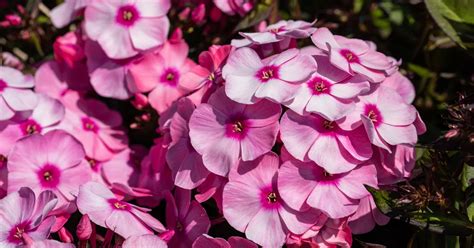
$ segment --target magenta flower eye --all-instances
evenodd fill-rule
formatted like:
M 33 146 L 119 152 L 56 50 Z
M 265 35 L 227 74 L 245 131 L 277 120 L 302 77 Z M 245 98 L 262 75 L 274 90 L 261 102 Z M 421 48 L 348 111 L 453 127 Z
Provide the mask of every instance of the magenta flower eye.
M 270 192 L 267 196 L 268 203 L 276 203 L 278 199 L 276 193 L 272 192 Z
M 42 131 L 42 127 L 34 120 L 30 119 L 20 124 L 20 127 L 24 135 L 29 135 L 37 133 L 39 133 Z
M 8 85 L 7 84 L 4 80 L 0 79 L 0 93 L 6 88 L 7 88 Z
M 266 66 L 258 71 L 257 74 L 257 79 L 258 77 L 263 84 L 271 79 L 278 78 L 279 76 L 279 68 L 275 66 Z
M 358 63 L 359 61 L 359 60 L 358 56 L 353 53 L 353 52 L 349 50 L 344 49 L 340 51 L 341 55 L 350 63 Z
M 127 5 L 120 7 L 117 12 L 116 19 L 117 23 L 118 23 L 124 26 L 132 26 L 140 17 L 140 15 L 137 9 L 132 5 Z
M 61 178 L 61 172 L 58 168 L 57 166 L 51 164 L 47 164 L 43 166 L 43 168 L 38 171 L 38 176 L 40 183 L 42 187 L 51 189 L 55 188 L 60 184 Z

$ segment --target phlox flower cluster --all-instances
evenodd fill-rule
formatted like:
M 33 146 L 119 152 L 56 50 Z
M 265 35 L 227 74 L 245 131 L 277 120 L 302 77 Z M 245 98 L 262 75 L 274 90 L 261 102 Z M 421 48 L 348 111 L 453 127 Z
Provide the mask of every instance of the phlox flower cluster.
M 190 49 L 180 29 L 171 30 L 167 14 L 173 6 L 169 0 L 67 1 L 52 11 L 52 22 L 62 28 L 82 14 L 83 20 L 78 29 L 58 38 L 54 45 L 54 58 L 40 65 L 33 76 L 9 67 L 0 67 L 0 247 L 72 247 L 89 243 L 95 246 L 99 236 L 104 247 L 110 246 L 114 240 L 124 247 L 282 247 L 351 247 L 353 235 L 369 232 L 377 225 L 385 225 L 390 219 L 380 212 L 366 187 L 379 188 L 409 179 L 414 166 L 416 137 L 426 131 L 424 124 L 412 103 L 415 93 L 413 84 L 397 70 L 401 62 L 379 52 L 372 42 L 335 35 L 329 29 L 304 21 L 280 21 L 253 33 L 248 31 L 227 45 L 214 45 L 201 52 L 196 62 L 188 56 Z M 150 113 L 160 116 L 154 124 L 153 145 L 131 143 L 130 129 L 141 128 L 134 122 L 128 127 L 123 117 L 128 110 L 142 113 L 140 122 L 150 122 Z M 254 1 L 215 1 L 213 6 L 228 15 L 243 15 L 253 8 Z M 225 221 L 242 235 L 227 239 L 209 236 L 208 231 Z M 209 207 L 214 205 L 215 213 L 210 218 Z M 115 234 L 123 239 L 113 239 Z

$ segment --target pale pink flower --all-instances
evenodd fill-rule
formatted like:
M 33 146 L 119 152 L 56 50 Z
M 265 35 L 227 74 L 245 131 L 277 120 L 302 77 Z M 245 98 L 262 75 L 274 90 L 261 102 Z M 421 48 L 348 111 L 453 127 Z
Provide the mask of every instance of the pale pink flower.
M 134 236 L 130 237 L 123 242 L 122 247 L 125 248 L 136 248 L 140 247 L 145 248 L 167 248 L 168 246 L 165 241 L 162 240 L 162 239 L 155 235 L 151 234 L 144 234 L 146 235 Z
M 192 248 L 257 248 L 258 246 L 254 243 L 251 241 L 244 238 L 239 237 L 235 236 L 229 237 L 227 241 L 225 239 L 221 238 L 214 238 L 205 234 L 202 235 L 196 239 L 192 246 Z
M 417 110 L 411 105 L 407 104 L 403 98 L 394 90 L 385 86 L 381 85 L 369 93 L 359 97 L 360 101 L 356 104 L 356 108 L 346 116 L 344 123 L 341 124 L 341 128 L 351 130 L 363 125 L 372 144 L 385 149 L 389 151 L 389 145 L 407 144 L 414 145 L 417 141 L 417 131 L 414 123 L 417 118 Z
M 124 100 L 130 98 L 136 90 L 131 79 L 128 78 L 128 71 L 135 58 L 119 59 L 112 59 L 107 56 L 97 42 L 87 41 L 85 44 L 85 53 L 87 57 L 87 65 L 91 84 L 96 92 L 101 96 Z
M 316 21 L 311 23 L 303 21 L 282 20 L 274 24 L 267 26 L 264 31 L 253 33 L 249 33 L 243 32 L 239 33 L 246 39 L 242 40 L 233 40 L 231 45 L 238 47 L 246 46 L 255 44 L 260 45 L 264 44 L 271 43 L 279 42 L 285 39 L 299 39 L 306 38 L 312 35 L 316 30 L 313 26 Z
M 305 208 L 306 204 L 323 212 L 331 218 L 340 218 L 348 216 L 352 214 L 357 210 L 360 200 L 369 194 L 364 185 L 377 187 L 377 176 L 375 166 L 371 164 L 360 165 L 349 172 L 337 174 L 329 174 L 322 168 L 312 162 L 306 163 L 295 160 L 284 162 L 279 171 L 278 178 L 278 188 L 282 198 L 288 205 L 294 209 L 300 209 Z M 322 154 L 328 152 L 321 150 Z
M 315 45 L 329 55 L 330 63 L 342 70 L 348 73 L 361 75 L 367 78 L 370 82 L 377 83 L 383 81 L 387 75 L 387 71 L 392 71 L 393 63 L 388 57 L 383 54 L 378 52 L 366 42 L 362 40 L 345 38 L 345 37 L 332 34 L 327 28 L 323 27 L 316 30 L 313 34 L 311 38 Z
M 51 191 L 47 190 L 42 192 L 36 197 L 34 192 L 29 188 L 23 187 L 16 191 L 11 193 L 4 198 L 0 200 L 0 246 L 7 248 L 14 248 L 19 246 L 25 244 L 25 235 L 28 235 L 29 238 L 33 240 L 44 240 L 49 236 L 51 228 L 55 221 L 55 217 L 53 216 L 48 217 L 48 215 L 56 205 L 58 201 L 56 197 Z
M 323 118 L 316 114 L 301 116 L 289 109 L 282 117 L 280 126 L 281 132 L 281 138 L 286 148 L 291 155 L 301 161 L 306 161 L 311 160 L 324 168 L 324 170 L 330 173 L 341 173 L 349 171 L 356 167 L 356 165 L 365 161 L 372 157 L 372 148 L 369 140 L 363 128 L 361 127 L 348 131 L 341 129 L 339 125 L 339 121 L 331 121 Z
M 78 30 L 75 32 L 69 32 L 64 35 L 57 38 L 56 39 L 53 45 L 54 53 L 55 60 L 61 63 L 64 63 L 71 68 L 78 62 L 84 59 L 85 56 L 81 34 Z
M 191 143 L 198 153 L 202 155 L 204 164 L 208 170 L 215 174 L 222 176 L 226 176 L 231 168 L 237 165 L 239 159 L 246 161 L 253 160 L 271 150 L 275 142 L 279 127 L 278 120 L 281 113 L 281 106 L 266 100 L 262 100 L 258 104 L 250 105 L 239 104 L 231 100 L 226 96 L 223 87 L 212 95 L 207 104 L 203 104 L 199 105 L 192 115 L 189 124 Z
M 138 54 L 138 53 L 161 45 L 166 39 L 169 29 L 169 21 L 166 15 L 171 6 L 170 1 L 166 0 L 149 1 L 145 0 L 131 0 L 117 1 L 108 0 L 104 1 L 91 1 L 87 7 L 85 13 L 85 21 L 84 25 L 87 35 L 93 40 L 98 42 L 109 58 L 119 59 L 128 58 Z
M 307 232 L 302 235 L 289 235 L 287 242 L 287 246 L 290 248 L 306 247 L 329 248 L 348 248 L 352 247 L 352 234 L 350 229 L 347 223 L 347 217 L 342 219 L 327 219 L 323 220 L 316 225 L 310 228 Z
M 261 60 L 255 51 L 249 48 L 240 48 L 230 54 L 227 62 L 222 71 L 223 77 L 226 81 L 225 86 L 226 93 L 231 99 L 240 103 L 247 104 L 255 103 L 263 98 L 271 99 L 276 102 L 281 103 L 291 100 L 293 98 L 301 83 L 309 78 L 310 74 L 316 70 L 316 61 L 310 56 L 300 54 L 299 49 L 291 49 L 277 55 Z
M 416 159 L 415 149 L 413 146 L 401 145 L 395 146 L 390 146 L 390 151 L 380 148 L 374 148 L 374 156 L 371 161 L 376 165 L 377 171 L 378 180 L 379 185 L 389 185 L 404 181 L 410 178 L 413 168 L 414 170 Z
M 37 103 L 37 97 L 34 92 L 30 88 L 34 87 L 34 81 L 32 77 L 26 76 L 19 71 L 15 69 L 8 67 L 0 66 L 0 121 L 10 120 L 15 114 L 16 112 L 23 111 L 31 110 L 36 107 Z
M 73 208 L 74 204 L 74 198 L 73 193 L 78 190 L 79 185 L 86 183 L 90 180 L 90 175 L 87 168 L 87 163 L 84 158 L 85 157 L 84 150 L 78 140 L 64 131 L 56 130 L 48 132 L 44 135 L 38 134 L 31 135 L 18 141 L 12 149 L 8 159 L 8 191 L 13 192 L 25 186 L 29 187 L 37 194 L 45 190 L 50 190 L 55 193 L 58 198 L 58 204 L 54 210 L 62 211 Z
M 0 146 L 0 154 L 2 154 L 6 157 L 9 153 L 11 149 L 20 138 L 36 133 L 40 133 L 44 134 L 47 130 L 51 130 L 55 126 L 63 119 L 65 111 L 63 106 L 59 101 L 42 94 L 38 94 L 38 103 L 33 111 L 28 111 L 17 114 L 18 120 L 10 121 L 6 122 L 5 125 L 0 124 L 0 142 L 3 146 Z
M 359 206 L 356 212 L 348 218 L 348 223 L 351 229 L 352 233 L 357 234 L 362 234 L 370 232 L 376 225 L 386 225 L 390 220 L 390 218 L 384 215 L 377 207 L 372 196 L 370 194 L 364 198 L 360 200 Z
M 204 208 L 196 201 L 191 201 L 191 191 L 177 188 L 175 190 L 174 198 L 170 193 L 166 194 L 166 218 L 167 228 L 174 231 L 174 235 L 170 241 L 169 240 L 170 247 L 184 248 L 191 247 L 195 239 L 208 232 L 211 224 L 206 212 Z
M 0 55 L 3 64 L 8 67 L 11 67 L 18 70 L 22 70 L 24 67 L 24 65 L 22 61 L 16 56 L 9 52 L 1 52 Z
M 35 75 L 35 79 L 36 85 L 34 90 L 38 93 L 42 93 L 51 97 L 62 101 L 63 97 L 74 90 L 75 91 L 83 92 L 91 89 L 89 75 L 87 72 L 87 67 L 85 63 L 76 63 L 74 67 L 72 68 L 62 65 L 55 61 L 49 61 L 42 64 L 37 71 Z
M 300 114 L 305 114 L 309 112 L 313 113 L 317 113 L 329 120 L 334 121 L 341 118 L 354 109 L 357 96 L 361 93 L 370 90 L 370 83 L 360 76 L 353 77 L 330 64 L 327 56 L 315 56 L 318 66 L 317 72 L 313 73 L 310 79 L 303 84 L 296 93 L 294 99 L 290 102 L 286 104 L 292 110 Z
M 138 180 L 138 187 L 147 189 L 154 194 L 149 197 L 138 198 L 138 202 L 142 205 L 151 207 L 155 207 L 159 205 L 164 196 L 164 191 L 171 191 L 174 186 L 171 170 L 170 169 L 166 162 L 166 155 L 169 142 L 167 137 L 160 137 L 155 140 L 155 144 L 151 147 L 148 155 L 142 160 Z
M 139 184 L 140 165 L 142 160 L 147 154 L 148 150 L 142 146 L 134 145 L 114 155 L 109 161 L 99 162 L 95 166 L 99 168 L 93 168 L 94 170 L 99 172 L 106 184 L 110 186 L 116 195 L 121 194 L 126 195 L 130 192 L 134 192 Z
M 33 241 L 25 246 L 25 248 L 75 248 L 75 245 L 68 243 L 62 243 L 58 241 L 54 240 L 46 239 L 48 240 L 37 241 Z
M 181 39 L 177 41 L 171 40 L 165 43 L 161 49 L 157 52 L 145 54 L 142 58 L 134 62 L 130 67 L 130 75 L 133 79 L 135 86 L 139 92 L 150 92 L 148 96 L 150 105 L 160 113 L 160 114 L 168 109 L 174 101 L 189 92 L 189 91 L 182 87 L 181 83 L 184 74 L 191 70 L 196 65 L 191 59 L 187 58 L 189 48 L 185 41 Z
M 104 103 L 94 99 L 78 98 L 71 98 L 71 103 L 64 104 L 72 106 L 66 110 L 65 120 L 60 124 L 59 128 L 67 131 L 80 141 L 84 147 L 87 157 L 95 159 L 99 161 L 104 161 L 109 159 L 117 153 L 123 150 L 127 147 L 127 138 L 121 126 L 122 119 L 119 113 L 108 108 Z
M 204 182 L 196 188 L 198 192 L 195 196 L 195 199 L 200 203 L 202 203 L 212 198 L 213 198 L 216 203 L 220 213 L 222 213 L 222 201 L 223 189 L 228 180 L 227 178 L 210 173 Z
M 181 83 L 183 87 L 194 92 L 187 98 L 190 98 L 196 106 L 202 102 L 207 102 L 209 97 L 219 86 L 223 84 L 222 73 L 222 68 L 224 65 L 230 52 L 232 47 L 228 45 L 220 46 L 214 45 L 209 48 L 209 51 L 202 52 L 199 56 L 199 65 L 193 67 L 188 73 L 184 74 Z
M 281 197 L 277 185 L 277 175 L 279 164 L 279 160 L 277 155 L 270 152 L 253 161 L 240 163 L 238 168 L 234 168 L 229 175 L 229 181 L 224 188 L 223 201 L 223 208 L 224 216 L 230 225 L 240 232 L 244 232 L 247 238 L 264 247 L 279 247 L 283 245 L 286 238 L 286 234 L 290 231 L 294 233 L 301 234 L 311 227 L 317 219 L 319 211 L 313 209 L 303 212 L 299 212 L 291 209 Z
M 237 14 L 241 16 L 243 16 L 254 8 L 255 2 L 255 0 L 213 0 L 214 3 L 220 10 L 228 15 L 233 15 Z
M 148 209 L 142 208 L 126 202 L 118 200 L 113 193 L 102 184 L 94 182 L 90 182 L 80 186 L 78 195 L 76 200 L 79 211 L 83 214 L 87 214 L 92 222 L 98 225 L 109 229 L 125 238 L 147 234 L 153 234 L 154 231 L 161 232 L 165 231 L 164 226 L 157 220 L 148 213 Z
M 66 0 L 61 4 L 57 6 L 53 9 L 51 11 L 51 20 L 54 26 L 60 28 L 64 27 L 70 23 L 76 16 L 78 16 L 80 11 L 89 4 L 93 0 Z
M 167 162 L 172 172 L 175 185 L 185 189 L 193 189 L 200 185 L 205 180 L 209 173 L 204 164 L 201 156 L 193 147 L 190 140 L 188 122 L 195 108 L 194 104 L 189 99 L 183 98 L 177 102 L 177 110 L 172 119 L 171 118 L 170 131 L 171 142 L 166 153 Z

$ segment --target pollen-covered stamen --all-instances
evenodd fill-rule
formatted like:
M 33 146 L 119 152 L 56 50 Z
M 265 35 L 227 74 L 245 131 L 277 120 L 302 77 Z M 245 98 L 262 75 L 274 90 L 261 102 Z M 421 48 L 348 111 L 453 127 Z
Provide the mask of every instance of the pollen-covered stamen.
M 177 220 L 175 229 L 178 231 L 183 231 L 184 229 L 184 228 L 180 221 L 178 221 Z
M 323 124 L 324 128 L 328 130 L 330 130 L 334 128 L 334 123 L 331 121 L 329 121 L 325 120 Z
M 174 80 L 175 77 L 173 73 L 168 73 L 166 76 L 166 80 L 170 81 Z
M 92 119 L 85 117 L 86 118 L 82 118 L 83 129 L 87 131 L 97 132 L 99 128 L 98 126 Z
M 271 70 L 263 71 L 262 74 L 262 79 L 267 80 L 273 77 L 273 70 L 269 69 Z
M 317 82 L 315 85 L 314 89 L 319 92 L 322 92 L 327 90 L 327 88 L 325 84 L 323 83 L 325 82 Z
M 122 204 L 123 203 L 117 201 L 117 202 L 114 203 L 114 207 L 118 209 L 125 209 L 129 206 L 128 205 Z
M 211 73 L 208 77 L 208 80 L 212 82 L 215 80 L 215 73 Z
M 266 66 L 262 68 L 257 72 L 256 77 L 263 83 L 275 78 L 279 78 L 279 68 L 276 66 Z
M 244 126 L 243 126 L 242 122 L 238 121 L 234 123 L 233 126 L 233 130 L 231 130 L 235 133 L 240 133 L 244 130 Z
M 0 155 L 0 164 L 3 163 L 7 162 L 7 157 L 5 155 L 1 154 Z
M 49 181 L 53 180 L 53 176 L 51 172 L 49 171 L 47 171 L 43 173 L 43 176 L 44 180 Z
M 370 110 L 367 116 L 368 116 L 368 117 L 372 122 L 376 122 L 378 121 L 377 118 L 378 117 L 376 113 L 372 110 Z
M 128 21 L 132 20 L 133 16 L 133 13 L 130 11 L 123 11 L 123 19 Z
M 119 8 L 117 13 L 116 16 L 116 22 L 122 25 L 127 27 L 131 26 L 139 19 L 140 15 L 137 9 L 132 5 L 126 5 Z
M 16 232 L 14 236 L 16 238 L 21 240 L 23 237 L 23 235 L 25 231 L 24 229 L 20 227 L 16 227 Z
M 324 171 L 323 174 L 325 177 L 330 177 L 333 175 L 329 173 L 330 172 Z
M 267 196 L 268 203 L 276 203 L 278 199 L 276 193 L 272 192 L 270 192 Z

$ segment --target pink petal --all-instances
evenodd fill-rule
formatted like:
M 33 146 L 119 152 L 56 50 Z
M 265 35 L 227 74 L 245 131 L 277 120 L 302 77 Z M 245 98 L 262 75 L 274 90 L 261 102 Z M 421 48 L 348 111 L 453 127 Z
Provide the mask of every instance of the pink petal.
M 130 36 L 134 47 L 140 50 L 145 50 L 161 45 L 166 39 L 170 24 L 167 17 L 162 17 L 158 18 L 143 18 L 137 21 L 130 29 Z M 154 6 L 150 6 L 148 8 L 152 7 Z
M 133 236 L 126 239 L 122 245 L 123 248 L 130 248 L 143 247 L 164 248 L 168 247 L 165 241 L 164 241 L 157 236 L 152 234 L 144 234 L 146 235 L 137 236 Z
M 262 208 L 252 219 L 249 224 L 245 231 L 246 237 L 251 240 L 264 247 L 279 247 L 283 245 L 285 241 L 286 235 L 282 225 L 280 217 L 277 209 L 264 209 Z
M 124 238 L 128 238 L 134 236 L 138 236 L 148 234 L 154 234 L 151 230 L 143 225 L 139 220 L 135 218 L 133 214 L 127 211 L 115 210 L 105 219 L 105 227 L 113 231 L 118 234 Z
M 253 76 L 246 76 L 228 75 L 226 78 L 225 90 L 228 97 L 233 100 L 240 103 L 245 104 L 254 104 L 257 100 L 254 96 L 257 91 L 261 86 L 261 83 Z
M 240 141 L 241 149 L 241 154 L 242 160 L 246 161 L 253 160 L 262 155 L 270 151 L 275 143 L 277 136 L 279 128 L 278 122 L 276 122 L 267 126 L 261 127 L 253 127 L 249 128 L 244 138 Z
M 359 201 L 357 200 L 351 199 L 342 193 L 334 184 L 330 183 L 318 183 L 318 184 L 310 195 L 307 201 L 309 205 L 313 207 L 322 211 L 331 218 L 340 218 L 348 216 L 355 212 L 357 209 Z
M 287 204 L 292 208 L 297 210 L 301 209 L 306 201 L 310 194 L 313 190 L 317 183 L 316 178 L 313 173 L 314 168 L 316 165 L 312 163 L 305 163 L 294 160 L 290 160 L 282 164 L 278 174 L 278 191 L 281 196 L 285 202 Z
M 282 116 L 280 128 L 281 133 L 280 135 L 285 147 L 291 155 L 300 160 L 304 162 L 306 155 L 318 136 L 317 132 L 312 126 L 315 118 L 308 117 L 304 117 L 297 114 L 292 111 L 288 111 Z
M 141 17 L 155 17 L 162 16 L 166 15 L 169 10 L 171 6 L 170 1 L 166 0 L 159 0 L 157 1 L 150 2 L 146 1 L 145 2 L 139 1 L 135 1 L 134 5 L 138 10 L 140 14 Z
M 108 57 L 115 59 L 123 59 L 131 57 L 139 53 L 133 49 L 130 33 L 127 28 L 122 27 L 118 25 L 110 25 L 102 31 L 103 33 L 98 37 L 97 41 L 101 46 Z
M 377 130 L 380 135 L 387 143 L 392 145 L 405 144 L 415 144 L 417 141 L 417 134 L 416 129 L 414 125 L 402 126 L 394 126 L 382 123 L 377 127 Z
M 347 174 L 342 178 L 337 181 L 337 186 L 344 194 L 353 199 L 361 199 L 369 194 L 369 193 L 365 187 L 365 185 L 372 187 L 377 187 L 377 173 L 374 165 L 369 164 L 359 166 Z
M 279 73 L 279 78 L 288 82 L 300 82 L 309 78 L 310 75 L 315 71 L 317 67 L 316 62 L 311 56 L 305 55 L 300 54 L 280 66 Z
M 260 86 L 255 93 L 255 96 L 259 98 L 266 98 L 278 103 L 283 103 L 288 101 L 294 98 L 299 88 L 299 85 L 291 84 L 281 80 L 277 79 L 271 79 Z
M 367 68 L 361 64 L 357 63 L 351 63 L 350 66 L 351 70 L 361 75 L 366 77 L 370 82 L 374 83 L 378 83 L 384 80 L 386 77 L 384 73 L 380 71 L 375 71 L 368 68 Z
M 70 168 L 77 165 L 82 162 L 85 156 L 84 149 L 79 141 L 69 134 L 61 130 L 55 130 L 49 132 L 43 136 L 43 144 L 48 152 L 48 162 L 52 163 L 60 168 L 65 169 Z
M 95 91 L 100 95 L 105 97 L 109 97 L 124 100 L 129 98 L 133 95 L 126 83 L 125 73 L 126 73 L 124 66 L 115 63 L 111 61 L 109 61 L 104 64 L 91 72 L 91 83 Z
M 5 88 L 2 93 L 3 98 L 11 109 L 18 111 L 32 110 L 36 107 L 38 100 L 36 94 L 30 90 L 26 90 L 13 88 Z
M 320 211 L 313 208 L 311 208 L 306 211 L 299 212 L 292 209 L 285 205 L 278 209 L 279 214 L 285 225 L 292 233 L 297 234 L 301 234 L 305 232 L 315 224 L 318 220 L 318 218 L 321 213 Z
M 328 173 L 334 174 L 346 172 L 351 170 L 357 165 L 338 141 L 336 137 L 323 135 L 319 135 L 311 148 L 308 153 L 309 158 L 325 169 Z M 329 153 L 332 156 L 328 156 Z
M 263 67 L 263 65 L 257 53 L 253 50 L 249 48 L 241 48 L 230 53 L 229 57 L 228 57 L 226 65 L 223 67 L 222 72 L 223 77 L 227 82 L 227 77 L 231 75 L 238 76 L 245 76 L 247 77 L 254 76 L 259 69 Z
M 411 124 L 415 121 L 416 117 L 416 109 L 411 105 L 406 104 L 403 98 L 397 93 L 393 90 L 387 87 L 380 86 L 378 91 L 377 105 L 381 112 L 382 112 L 383 122 L 387 124 L 396 125 L 407 125 Z
M 311 37 L 311 39 L 316 46 L 321 49 L 326 51 L 330 51 L 328 45 L 334 48 L 336 48 L 339 46 L 335 39 L 333 35 L 327 28 L 323 27 L 316 30 Z
M 105 227 L 105 221 L 107 218 L 113 211 L 107 199 L 114 199 L 115 197 L 111 191 L 101 184 L 93 182 L 86 183 L 88 184 L 80 186 L 79 193 L 77 197 L 76 201 L 79 211 L 83 214 L 88 214 L 91 221 L 101 226 Z
M 185 234 L 186 232 L 187 239 L 193 241 L 197 238 L 203 234 L 207 233 L 209 229 L 211 224 L 209 218 L 206 213 L 205 209 L 197 202 L 193 201 L 187 214 L 183 222 L 185 223 L 184 230 Z
M 145 224 L 150 228 L 158 232 L 164 232 L 166 229 L 161 222 L 154 218 L 153 216 L 138 209 L 133 206 L 132 205 L 131 212 L 132 214 L 136 216 L 139 220 Z
M 306 111 L 310 112 L 314 112 L 320 114 L 328 120 L 332 121 L 337 120 L 345 116 L 355 108 L 355 104 L 350 101 L 337 99 L 329 94 L 321 94 L 319 95 L 313 95 L 309 101 L 306 107 Z
M 372 121 L 365 116 L 364 115 L 360 115 L 361 117 L 361 119 L 369 139 L 371 143 L 379 147 L 389 150 L 387 143 L 380 137 L 378 132 L 377 131 L 377 130 L 380 126 L 376 129 Z
M 31 118 L 38 122 L 42 127 L 47 127 L 57 123 L 62 120 L 65 114 L 65 110 L 63 105 L 59 101 L 52 98 L 48 96 L 42 94 L 38 94 L 38 104 L 32 113 Z
M 238 181 L 231 181 L 224 186 L 223 197 L 223 209 L 224 215 L 229 224 L 233 227 L 239 231 L 244 232 L 247 226 L 261 208 L 260 195 L 260 190 L 253 185 L 250 185 L 244 182 Z
M 2 121 L 11 119 L 14 115 L 15 113 L 8 105 L 5 101 L 3 96 L 1 94 L 0 96 L 0 120 Z

